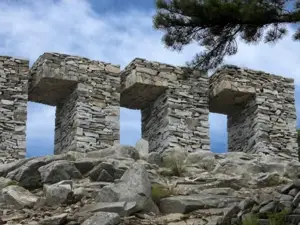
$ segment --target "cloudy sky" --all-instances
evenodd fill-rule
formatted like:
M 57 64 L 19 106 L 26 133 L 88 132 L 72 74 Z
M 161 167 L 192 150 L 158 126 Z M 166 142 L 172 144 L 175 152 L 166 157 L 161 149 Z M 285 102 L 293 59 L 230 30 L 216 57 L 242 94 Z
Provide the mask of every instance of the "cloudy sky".
M 152 17 L 155 13 L 154 0 L 132 0 L 128 1 L 122 0 L 47 0 L 39 1 L 33 0 L 0 0 L 0 55 L 7 55 L 29 59 L 31 65 L 43 52 L 57 52 L 83 56 L 89 58 L 121 65 L 123 69 L 133 58 L 138 57 L 176 65 L 184 65 L 186 61 L 190 60 L 199 49 L 196 45 L 187 46 L 181 53 L 174 52 L 165 48 L 161 41 L 162 33 L 152 28 Z M 296 43 L 291 40 L 291 34 L 274 46 L 262 44 L 254 46 L 248 46 L 243 43 L 239 44 L 239 53 L 233 57 L 226 59 L 227 63 L 234 64 L 293 78 L 295 79 L 296 89 L 297 113 L 300 106 L 300 43 Z M 27 156 L 52 154 L 54 138 L 54 122 L 55 108 L 30 102 L 28 108 L 27 139 Z M 141 135 L 140 112 L 121 108 L 121 144 L 134 145 Z M 227 150 L 226 115 L 210 114 L 211 147 L 213 152 L 223 152 Z M 294 29 L 290 27 L 289 34 Z

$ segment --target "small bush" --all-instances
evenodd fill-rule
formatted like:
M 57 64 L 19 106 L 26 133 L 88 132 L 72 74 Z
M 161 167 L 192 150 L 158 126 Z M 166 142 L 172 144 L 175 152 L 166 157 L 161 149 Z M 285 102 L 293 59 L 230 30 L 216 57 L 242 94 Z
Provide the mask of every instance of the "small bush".
M 6 187 L 9 186 L 15 185 L 19 185 L 19 183 L 17 181 L 13 180 L 9 181 L 6 185 Z
M 253 214 L 248 214 L 242 221 L 242 225 L 259 225 L 259 220 L 257 216 Z
M 151 192 L 152 190 L 151 196 L 152 194 L 152 200 L 157 204 L 159 204 L 160 199 L 172 196 L 177 194 L 176 186 L 168 184 L 165 185 L 161 184 L 156 184 L 158 183 L 152 185 L 152 187 Z
M 289 213 L 285 210 L 283 210 L 283 211 L 275 213 L 270 213 L 266 216 L 268 216 L 269 225 L 283 225 L 287 224 L 285 222 L 286 215 Z
M 165 161 L 165 166 L 171 170 L 173 176 L 177 176 L 179 177 L 184 176 L 184 174 L 186 171 L 186 165 L 184 163 L 184 159 L 178 155 L 174 154 L 171 154 Z

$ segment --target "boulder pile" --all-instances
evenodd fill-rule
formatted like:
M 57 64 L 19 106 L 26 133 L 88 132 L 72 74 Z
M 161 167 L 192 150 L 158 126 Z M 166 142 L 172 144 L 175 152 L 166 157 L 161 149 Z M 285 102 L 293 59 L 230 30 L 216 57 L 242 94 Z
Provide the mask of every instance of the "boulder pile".
M 28 158 L 6 164 L 0 165 L 0 224 L 15 225 L 125 225 L 149 224 L 190 225 L 242 224 L 245 219 L 257 219 L 260 224 L 268 224 L 270 213 L 274 216 L 281 216 L 291 224 L 298 224 L 300 220 L 300 163 L 296 160 L 259 154 L 231 153 L 217 154 L 206 151 L 200 151 L 188 154 L 183 149 L 170 149 L 162 154 L 153 153 L 147 154 L 142 144 L 136 147 L 118 145 L 107 149 L 86 153 L 70 152 L 60 155 Z

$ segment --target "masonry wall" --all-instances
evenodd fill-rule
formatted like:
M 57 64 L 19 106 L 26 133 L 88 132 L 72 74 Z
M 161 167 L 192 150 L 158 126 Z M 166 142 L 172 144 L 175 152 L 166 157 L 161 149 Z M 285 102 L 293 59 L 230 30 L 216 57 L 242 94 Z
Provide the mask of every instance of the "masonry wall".
M 26 127 L 27 111 L 28 89 L 29 63 L 27 60 L 18 59 L 6 56 L 0 56 L 0 163 L 7 163 L 25 156 L 26 146 Z
M 235 93 L 243 92 L 254 93 L 254 95 L 247 95 L 244 102 L 240 103 L 241 110 L 235 110 L 228 113 L 229 151 L 242 151 L 250 153 L 256 153 L 260 152 L 270 154 L 282 155 L 288 157 L 297 157 L 297 150 L 296 113 L 294 94 L 294 81 L 291 79 L 269 74 L 263 72 L 240 68 L 233 66 L 227 66 L 218 71 L 212 79 L 225 81 L 230 84 L 228 89 Z
M 149 151 L 162 152 L 168 148 L 179 147 L 186 150 L 188 152 L 192 152 L 198 150 L 210 150 L 209 129 L 208 116 L 209 112 L 208 107 L 208 75 L 194 71 L 189 79 L 185 79 L 186 71 L 182 68 L 160 63 L 148 61 L 143 59 L 136 59 L 126 68 L 122 76 L 123 90 L 121 100 L 121 105 L 125 107 L 130 107 L 142 110 L 142 137 L 149 141 Z M 144 96 L 157 96 L 156 99 L 150 100 Z M 126 89 L 125 82 L 130 83 Z M 129 81 L 133 76 L 135 81 Z M 144 103 L 148 100 L 148 104 Z M 143 100 L 136 100 L 137 98 Z M 161 91 L 160 95 L 158 91 Z
M 71 150 L 80 152 L 84 152 L 98 150 L 111 146 L 115 143 L 119 143 L 120 87 L 119 66 L 114 65 L 76 56 L 53 53 L 47 53 L 40 57 L 33 67 L 30 94 L 30 100 L 38 102 L 57 106 L 56 112 L 55 133 L 55 154 L 57 154 Z

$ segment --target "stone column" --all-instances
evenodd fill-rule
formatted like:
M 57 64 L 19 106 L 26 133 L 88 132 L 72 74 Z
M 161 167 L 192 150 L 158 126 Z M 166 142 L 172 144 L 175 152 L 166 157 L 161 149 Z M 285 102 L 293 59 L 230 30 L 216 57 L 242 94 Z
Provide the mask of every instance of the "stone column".
M 26 153 L 26 129 L 27 111 L 28 89 L 29 63 L 28 61 L 7 56 L 0 56 L 0 163 L 5 163 L 13 161 L 13 160 L 23 158 Z
M 254 70 L 240 68 L 233 66 L 226 66 L 215 73 L 210 79 L 210 111 L 218 113 L 223 113 L 228 115 L 228 125 L 229 151 L 241 151 L 251 153 L 261 153 L 281 155 L 287 157 L 297 157 L 297 151 L 296 112 L 294 94 L 294 81 L 291 79 Z
M 152 62 L 142 59 L 134 59 L 123 71 L 121 77 L 122 82 L 121 101 L 121 106 L 133 109 L 140 109 L 142 113 L 142 137 L 149 141 L 149 152 L 162 152 L 169 148 L 178 147 L 184 149 L 188 152 L 193 152 L 199 150 L 210 150 L 208 115 L 209 113 L 208 106 L 208 76 L 195 70 L 190 77 L 186 79 L 186 69 L 156 62 Z
M 120 138 L 119 135 L 120 95 L 120 86 L 119 67 L 111 64 L 80 57 L 54 53 L 45 53 L 36 61 L 32 68 L 31 73 L 30 91 L 29 100 L 55 106 L 56 106 L 55 135 L 55 154 L 71 151 L 85 152 L 89 151 L 100 150 L 111 146 L 115 143 L 119 143 Z

